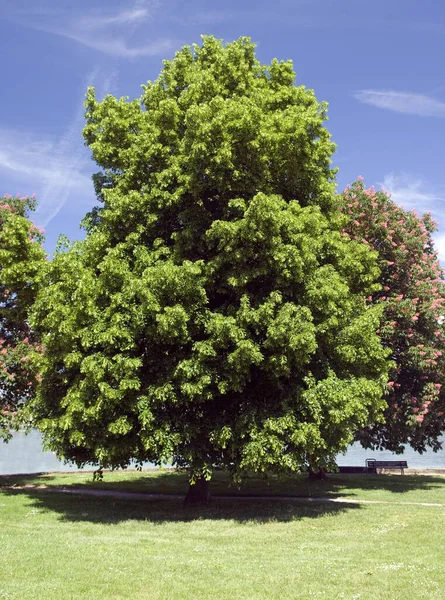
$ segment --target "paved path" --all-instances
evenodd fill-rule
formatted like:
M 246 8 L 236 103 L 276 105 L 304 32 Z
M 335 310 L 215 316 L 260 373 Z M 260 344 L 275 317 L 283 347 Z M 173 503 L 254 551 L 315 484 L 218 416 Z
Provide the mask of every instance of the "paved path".
M 143 499 L 150 499 L 175 500 L 184 498 L 184 494 L 170 494 L 137 492 L 97 489 L 85 487 L 74 487 L 35 485 L 16 486 L 12 485 L 10 486 L 0 486 L 0 491 L 4 489 L 22 491 L 30 491 L 60 493 L 75 495 L 85 495 L 90 496 L 145 500 Z M 316 497 L 286 496 L 266 496 L 244 495 L 220 495 L 216 494 L 212 496 L 215 500 L 248 501 L 282 501 L 304 503 L 329 503 L 352 504 L 375 504 L 398 505 L 407 505 L 431 507 L 445 507 L 443 503 L 374 500 L 343 497 L 328 497 L 324 496 Z

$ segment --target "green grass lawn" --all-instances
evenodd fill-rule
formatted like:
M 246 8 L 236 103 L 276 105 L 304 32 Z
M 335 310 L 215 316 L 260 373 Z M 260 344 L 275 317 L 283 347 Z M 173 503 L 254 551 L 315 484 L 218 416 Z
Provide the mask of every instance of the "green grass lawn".
M 184 507 L 178 499 L 129 499 L 58 494 L 30 489 L 0 488 L 0 599 L 166 599 L 234 599 L 357 598 L 370 600 L 443 599 L 445 595 L 445 572 L 443 568 L 443 535 L 445 523 L 445 506 L 402 505 L 395 502 L 436 502 L 445 504 L 445 478 L 428 476 L 331 476 L 328 482 L 309 482 L 300 477 L 271 480 L 269 487 L 252 477 L 240 491 L 231 489 L 220 474 L 212 486 L 214 492 L 333 496 L 394 501 L 394 504 L 357 504 L 307 503 L 282 500 L 248 500 L 216 499 L 208 506 Z M 104 482 L 94 483 L 95 487 L 136 491 L 184 493 L 186 489 L 184 476 L 172 472 L 144 473 L 106 473 Z M 0 484 L 92 485 L 90 473 L 33 477 L 0 478 Z

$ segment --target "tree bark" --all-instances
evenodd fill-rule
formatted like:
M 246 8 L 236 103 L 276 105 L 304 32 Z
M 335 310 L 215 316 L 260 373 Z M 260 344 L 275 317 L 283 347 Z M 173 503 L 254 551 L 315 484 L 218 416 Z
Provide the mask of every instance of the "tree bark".
M 309 479 L 312 480 L 327 480 L 327 475 L 325 471 L 321 468 L 317 471 L 314 471 L 309 468 L 308 473 Z
M 184 505 L 197 504 L 206 503 L 210 502 L 211 498 L 210 490 L 209 481 L 202 477 L 194 483 L 189 485 L 189 489 L 186 496 L 184 500 Z

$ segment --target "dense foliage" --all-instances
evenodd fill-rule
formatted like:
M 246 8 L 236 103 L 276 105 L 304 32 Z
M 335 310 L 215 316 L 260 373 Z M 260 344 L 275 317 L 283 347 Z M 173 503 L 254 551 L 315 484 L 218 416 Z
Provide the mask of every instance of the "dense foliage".
M 40 353 L 41 348 L 28 324 L 28 312 L 36 297 L 39 275 L 45 262 L 45 253 L 41 245 L 43 241 L 42 231 L 33 225 L 29 218 L 29 213 L 34 207 L 35 203 L 34 199 L 5 196 L 0 201 L 0 438 L 9 439 L 11 430 L 19 426 L 21 422 L 21 409 L 33 395 L 37 384 L 33 356 Z
M 49 447 L 78 464 L 90 462 L 106 467 L 127 465 L 130 460 L 170 461 L 186 469 L 192 480 L 222 466 L 236 477 L 246 471 L 292 470 L 330 465 L 338 451 L 346 447 L 358 430 L 377 420 L 383 408 L 388 364 L 377 333 L 381 308 L 367 305 L 364 298 L 375 293 L 378 273 L 374 254 L 366 246 L 343 236 L 329 159 L 334 148 L 324 124 L 327 109 L 310 90 L 295 86 L 291 62 L 276 62 L 263 66 L 255 59 L 254 46 L 246 37 L 225 46 L 214 38 L 205 37 L 202 46 L 186 47 L 165 63 L 159 79 L 144 86 L 139 101 L 108 96 L 100 103 L 91 88 L 87 94 L 85 139 L 102 171 L 95 176 L 96 191 L 103 204 L 86 217 L 87 238 L 55 256 L 35 308 L 34 322 L 44 336 L 45 353 L 40 391 L 33 408 Z
M 436 225 L 429 214 L 420 217 L 414 212 L 404 209 L 393 202 L 387 193 L 365 188 L 362 181 L 358 180 L 345 190 L 342 196 L 343 210 L 350 218 L 346 231 L 353 238 L 364 242 L 378 251 L 381 289 L 373 293 L 368 301 L 383 307 L 383 320 L 379 332 L 385 346 L 391 349 L 391 357 L 394 362 L 385 412 L 385 421 L 362 431 L 359 438 L 365 447 L 388 449 L 397 452 L 402 451 L 402 444 L 408 444 L 422 453 L 428 445 L 437 450 L 440 446 L 439 436 L 445 429 L 445 370 L 444 343 L 445 339 L 444 320 L 445 287 L 442 270 L 438 261 L 432 238 Z

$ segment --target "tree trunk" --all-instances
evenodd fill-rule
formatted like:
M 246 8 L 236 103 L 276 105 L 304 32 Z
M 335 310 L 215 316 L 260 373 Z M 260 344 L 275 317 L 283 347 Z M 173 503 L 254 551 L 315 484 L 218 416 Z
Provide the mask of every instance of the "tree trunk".
M 317 471 L 313 471 L 310 467 L 308 471 L 309 479 L 314 480 L 327 480 L 327 475 L 325 471 L 321 468 Z
M 189 489 L 186 496 L 184 500 L 184 505 L 206 503 L 210 502 L 211 498 L 210 490 L 209 481 L 202 477 L 194 483 L 189 485 Z

